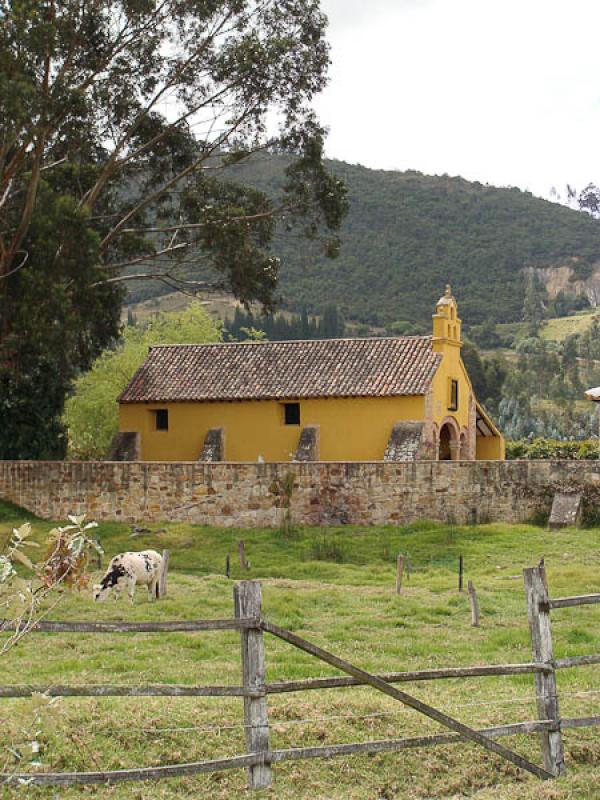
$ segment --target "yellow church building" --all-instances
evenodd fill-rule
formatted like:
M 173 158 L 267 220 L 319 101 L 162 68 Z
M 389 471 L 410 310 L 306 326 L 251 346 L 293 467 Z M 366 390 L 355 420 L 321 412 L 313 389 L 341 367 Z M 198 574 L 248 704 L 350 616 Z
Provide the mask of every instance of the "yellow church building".
M 422 336 L 155 346 L 120 397 L 120 435 L 113 457 L 147 461 L 230 461 L 235 462 L 338 461 L 380 461 L 504 459 L 504 438 L 476 399 L 461 357 L 461 322 L 449 286 L 437 304 L 432 335 Z

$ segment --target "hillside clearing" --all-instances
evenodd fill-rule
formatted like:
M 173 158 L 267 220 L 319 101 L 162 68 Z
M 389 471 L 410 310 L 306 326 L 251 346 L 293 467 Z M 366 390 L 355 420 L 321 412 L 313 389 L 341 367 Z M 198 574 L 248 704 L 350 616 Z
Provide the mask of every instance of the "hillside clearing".
M 570 316 L 553 318 L 546 321 L 540 331 L 541 338 L 551 341 L 561 342 L 569 336 L 576 334 L 583 334 L 591 325 L 593 320 L 597 315 L 597 309 L 592 309 Z
M 286 537 L 278 531 L 221 530 L 183 524 L 148 525 L 152 533 L 132 536 L 128 525 L 102 524 L 98 532 L 109 556 L 123 549 L 171 548 L 170 597 L 151 607 L 140 589 L 133 608 L 122 602 L 93 605 L 86 594 L 66 596 L 52 618 L 77 620 L 214 618 L 232 616 L 232 581 L 224 578 L 225 555 L 231 556 L 232 578 L 249 577 L 263 580 L 265 616 L 366 669 L 384 671 L 486 663 L 517 663 L 531 659 L 521 571 L 544 555 L 554 596 L 599 591 L 597 529 L 551 533 L 533 526 L 457 527 L 425 522 L 403 528 L 302 530 Z M 596 728 L 565 733 L 568 776 L 544 785 L 468 744 L 384 755 L 276 765 L 272 798 L 447 798 L 466 796 L 480 800 L 596 798 L 600 771 L 600 737 Z M 221 757 L 244 753 L 241 701 L 234 699 L 101 699 L 75 698 L 60 701 L 56 714 L 44 721 L 40 759 L 46 769 L 62 770 L 133 767 Z M 137 635 L 32 635 L 3 662 L 3 683 L 121 683 L 236 684 L 239 680 L 239 637 L 233 632 L 195 634 Z M 271 746 L 279 748 L 437 733 L 438 727 L 369 689 L 357 688 L 270 696 Z M 532 677 L 522 676 L 405 684 L 406 690 L 476 727 L 536 718 Z M 61 799 L 89 794 L 100 798 L 229 798 L 245 789 L 245 775 L 240 771 L 148 784 L 60 790 Z M 553 612 L 556 657 L 600 652 L 600 608 L 590 607 Z M 559 673 L 562 716 L 599 714 L 600 688 L 596 667 Z M 270 637 L 266 638 L 268 681 L 337 674 L 332 670 Z M 20 742 L 32 701 L 4 700 L 1 712 L 4 741 Z M 472 578 L 481 598 L 482 628 L 471 628 L 467 595 L 456 592 L 458 554 L 465 556 L 466 577 Z M 394 593 L 395 556 L 399 551 L 410 557 L 411 573 L 399 598 Z M 514 737 L 503 742 L 540 763 L 536 737 Z M 5 789 L 5 797 L 49 798 L 59 796 L 56 789 Z M 24 517 L 20 511 L 0 504 L 0 537 Z M 239 566 L 236 543 L 243 538 L 251 569 L 243 574 Z M 51 524 L 34 520 L 35 532 L 41 539 Z M 15 758 L 4 749 L 5 767 L 12 768 Z

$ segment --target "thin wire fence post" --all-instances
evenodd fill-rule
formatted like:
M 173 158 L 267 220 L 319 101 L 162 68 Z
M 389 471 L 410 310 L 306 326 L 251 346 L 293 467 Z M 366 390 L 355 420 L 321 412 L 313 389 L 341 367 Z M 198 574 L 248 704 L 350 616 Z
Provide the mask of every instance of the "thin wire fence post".
M 246 744 L 249 754 L 268 753 L 270 748 L 266 689 L 265 684 L 265 655 L 263 631 L 259 628 L 240 629 L 241 641 L 242 681 L 244 689 L 251 689 L 261 691 L 263 696 L 255 697 L 244 696 L 244 717 Z M 259 619 L 262 615 L 262 595 L 260 582 L 252 581 L 242 581 L 234 586 L 234 609 L 236 618 L 247 617 Z M 270 764 L 263 763 L 248 767 L 248 787 L 252 790 L 268 789 L 272 783 L 272 770 Z
M 560 714 L 553 654 L 550 614 L 550 603 L 545 568 L 540 566 L 523 570 L 528 612 L 528 616 L 533 656 L 535 662 L 547 664 L 551 668 L 547 671 L 535 673 L 534 677 L 538 714 L 540 720 L 551 720 L 554 724 L 553 729 L 541 731 L 540 735 L 545 768 L 555 776 L 563 774 L 565 770 Z

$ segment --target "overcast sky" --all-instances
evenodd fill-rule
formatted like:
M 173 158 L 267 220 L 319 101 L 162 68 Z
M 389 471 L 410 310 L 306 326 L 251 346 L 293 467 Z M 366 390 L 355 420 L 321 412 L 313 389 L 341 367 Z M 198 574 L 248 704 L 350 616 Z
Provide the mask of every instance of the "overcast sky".
M 567 182 L 580 188 L 590 181 L 600 181 L 600 72 L 597 61 L 597 45 L 600 28 L 600 0 L 374 0 L 320 0 L 330 20 L 329 39 L 332 46 L 331 84 L 316 102 L 321 120 L 330 127 L 327 156 L 371 167 L 390 169 L 415 169 L 430 174 L 446 173 L 497 185 L 515 185 L 546 197 L 553 185 L 562 191 Z

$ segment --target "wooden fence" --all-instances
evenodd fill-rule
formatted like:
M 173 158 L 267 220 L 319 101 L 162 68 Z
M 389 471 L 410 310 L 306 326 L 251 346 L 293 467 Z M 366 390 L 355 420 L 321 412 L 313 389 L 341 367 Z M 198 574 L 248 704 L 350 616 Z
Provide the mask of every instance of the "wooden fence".
M 234 617 L 230 619 L 171 622 L 38 622 L 32 633 L 147 633 L 240 630 L 242 681 L 241 686 L 109 685 L 68 686 L 26 685 L 0 687 L 0 698 L 28 697 L 35 691 L 62 697 L 72 696 L 242 697 L 244 702 L 244 725 L 247 753 L 235 757 L 145 768 L 87 772 L 2 774 L 0 780 L 5 783 L 27 782 L 31 785 L 79 785 L 167 778 L 243 768 L 247 768 L 249 789 L 261 789 L 271 786 L 273 764 L 289 760 L 340 757 L 356 754 L 372 754 L 461 742 L 466 739 L 542 779 L 548 779 L 564 773 L 562 730 L 600 725 L 599 716 L 564 719 L 560 717 L 556 670 L 600 663 L 600 654 L 554 660 L 550 616 L 552 610 L 600 602 L 600 594 L 550 599 L 544 566 L 524 570 L 533 659 L 528 663 L 455 667 L 419 671 L 372 674 L 299 636 L 263 618 L 260 583 L 244 580 L 234 587 Z M 446 732 L 426 736 L 286 749 L 271 749 L 267 700 L 270 694 L 360 686 L 370 686 L 440 724 Z M 539 719 L 476 730 L 398 688 L 393 684 L 444 679 L 520 674 L 533 674 Z M 286 681 L 265 682 L 265 633 L 272 635 L 319 660 L 339 669 L 345 676 Z M 541 768 L 496 740 L 517 734 L 539 734 L 544 764 Z M 3 623 L 0 630 L 10 629 L 10 624 Z

